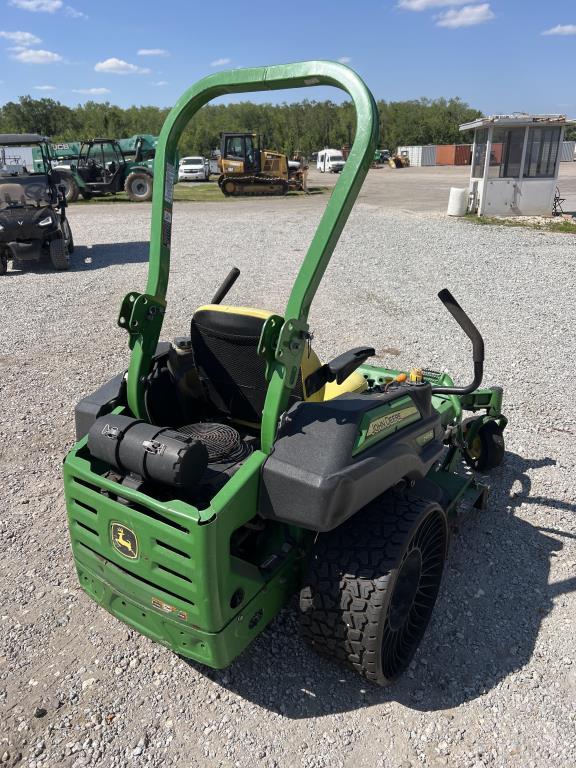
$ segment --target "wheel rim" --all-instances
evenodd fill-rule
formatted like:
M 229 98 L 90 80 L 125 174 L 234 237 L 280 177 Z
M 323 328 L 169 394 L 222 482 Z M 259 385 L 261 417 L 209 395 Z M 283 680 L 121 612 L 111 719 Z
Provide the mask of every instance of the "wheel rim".
M 482 451 L 482 442 L 481 438 L 478 433 L 474 438 L 468 450 L 469 455 L 473 460 L 477 460 L 480 458 Z
M 143 180 L 138 179 L 132 182 L 132 191 L 135 196 L 142 197 L 146 196 L 148 192 L 148 184 Z
M 397 677 L 408 665 L 424 633 L 436 601 L 442 575 L 447 535 L 444 515 L 440 509 L 435 509 L 427 516 L 413 535 L 405 551 L 398 569 L 385 621 L 382 642 L 382 669 L 385 677 L 391 680 Z

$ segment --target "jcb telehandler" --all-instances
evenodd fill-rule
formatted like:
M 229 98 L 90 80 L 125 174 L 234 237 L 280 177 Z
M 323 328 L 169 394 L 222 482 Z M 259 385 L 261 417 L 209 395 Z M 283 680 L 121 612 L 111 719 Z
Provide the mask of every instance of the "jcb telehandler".
M 275 151 L 260 148 L 260 137 L 254 133 L 221 133 L 220 157 L 218 162 L 220 173 L 218 180 L 219 187 L 226 196 L 271 195 L 286 195 L 290 188 L 302 189 L 302 171 L 299 162 L 289 161 L 286 155 Z
M 425 631 L 439 591 L 451 528 L 460 501 L 483 507 L 488 492 L 471 470 L 489 470 L 504 458 L 502 389 L 480 389 L 485 348 L 479 332 L 447 289 L 439 293 L 441 301 L 472 341 L 474 370 L 472 383 L 457 387 L 448 374 L 418 368 L 402 372 L 366 362 L 376 354 L 371 346 L 352 348 L 322 365 L 312 348 L 307 313 L 371 163 L 378 138 L 378 112 L 374 99 L 360 78 L 344 64 L 314 61 L 217 73 L 198 82 L 185 93 L 167 117 L 157 148 L 148 282 L 144 293 L 130 292 L 121 306 L 118 323 L 129 334 L 130 366 L 76 406 L 77 442 L 64 461 L 64 479 L 72 549 L 81 586 L 90 596 L 123 622 L 181 655 L 218 669 L 231 663 L 299 591 L 302 635 L 318 652 L 348 664 L 374 683 L 387 684 L 407 667 Z M 223 94 L 310 86 L 332 85 L 347 91 L 358 113 L 356 139 L 297 276 L 283 316 L 261 309 L 221 304 L 240 272 L 233 270 L 209 303 L 182 320 L 183 334 L 171 343 L 160 342 L 170 269 L 173 188 L 178 140 L 189 120 L 205 103 Z M 281 246 L 273 256 L 282 269 Z

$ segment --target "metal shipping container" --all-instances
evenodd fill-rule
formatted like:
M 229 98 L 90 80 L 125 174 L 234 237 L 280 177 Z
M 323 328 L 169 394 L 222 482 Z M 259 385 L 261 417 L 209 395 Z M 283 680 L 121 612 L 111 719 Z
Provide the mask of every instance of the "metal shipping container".
M 400 146 L 397 151 L 398 155 L 407 154 L 410 162 L 410 166 L 434 166 L 436 163 L 436 145 L 428 145 L 424 146 Z
M 570 162 L 575 160 L 576 141 L 563 141 L 561 148 L 561 153 L 560 162 Z
M 471 144 L 453 144 L 451 145 L 437 145 L 436 150 L 436 165 L 442 166 L 449 165 L 470 165 L 471 161 Z

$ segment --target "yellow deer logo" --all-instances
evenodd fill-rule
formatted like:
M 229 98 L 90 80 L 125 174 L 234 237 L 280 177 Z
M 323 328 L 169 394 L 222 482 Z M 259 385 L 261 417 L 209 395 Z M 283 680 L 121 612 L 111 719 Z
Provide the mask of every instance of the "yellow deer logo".
M 122 555 L 130 559 L 136 559 L 138 556 L 138 543 L 137 538 L 134 532 L 123 524 L 117 523 L 112 523 L 111 528 L 111 537 L 113 547 Z

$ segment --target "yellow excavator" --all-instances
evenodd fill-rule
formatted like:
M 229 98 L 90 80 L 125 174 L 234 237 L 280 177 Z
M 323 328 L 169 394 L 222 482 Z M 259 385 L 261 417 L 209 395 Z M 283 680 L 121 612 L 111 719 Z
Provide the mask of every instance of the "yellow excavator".
M 261 196 L 286 195 L 290 189 L 302 189 L 303 177 L 301 162 L 288 160 L 287 155 L 271 150 L 260 148 L 260 136 L 254 133 L 221 133 L 220 156 L 218 160 L 219 175 L 218 184 L 225 196 Z

